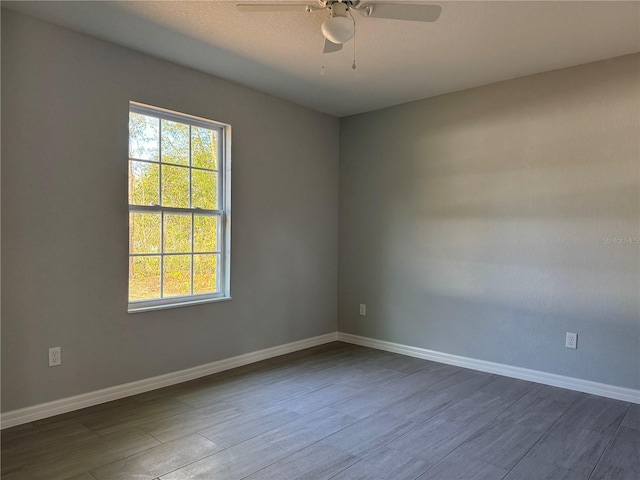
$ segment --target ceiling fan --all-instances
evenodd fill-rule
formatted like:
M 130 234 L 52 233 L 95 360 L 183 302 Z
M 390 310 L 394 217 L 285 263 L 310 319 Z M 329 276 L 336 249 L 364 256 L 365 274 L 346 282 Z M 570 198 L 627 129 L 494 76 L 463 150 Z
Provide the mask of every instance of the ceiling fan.
M 355 33 L 355 21 L 352 14 L 354 10 L 365 17 L 426 22 L 434 22 L 439 18 L 442 8 L 438 5 L 411 3 L 372 2 L 356 0 L 317 0 L 316 4 L 300 3 L 243 3 L 236 5 L 239 10 L 247 12 L 269 12 L 298 11 L 305 10 L 309 12 L 328 10 L 330 14 L 320 28 L 325 39 L 324 48 L 324 53 L 333 53 L 341 50 L 343 44 L 352 38 Z

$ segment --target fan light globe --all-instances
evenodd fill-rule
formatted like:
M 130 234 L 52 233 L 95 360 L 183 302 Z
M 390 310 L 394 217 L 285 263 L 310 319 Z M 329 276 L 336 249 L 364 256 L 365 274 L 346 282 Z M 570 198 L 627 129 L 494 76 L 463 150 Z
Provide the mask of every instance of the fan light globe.
M 347 17 L 343 16 L 332 16 L 322 23 L 321 29 L 323 34 L 326 39 L 336 44 L 342 44 L 352 38 L 355 32 L 353 21 Z

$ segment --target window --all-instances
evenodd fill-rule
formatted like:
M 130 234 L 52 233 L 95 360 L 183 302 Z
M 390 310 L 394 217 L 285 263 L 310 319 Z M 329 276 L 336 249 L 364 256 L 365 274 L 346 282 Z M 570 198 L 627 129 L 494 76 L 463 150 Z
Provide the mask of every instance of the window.
M 128 305 L 131 312 L 229 299 L 230 234 L 230 126 L 207 120 L 131 102 L 129 112 L 128 201 L 129 205 L 129 272 Z

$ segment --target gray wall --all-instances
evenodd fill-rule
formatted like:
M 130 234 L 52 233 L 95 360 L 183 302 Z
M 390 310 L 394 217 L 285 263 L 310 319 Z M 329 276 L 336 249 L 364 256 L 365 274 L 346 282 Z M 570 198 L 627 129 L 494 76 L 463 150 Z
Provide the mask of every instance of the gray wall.
M 335 331 L 338 226 L 338 120 L 291 103 L 215 78 L 11 12 L 2 11 L 2 411 L 7 411 L 198 365 L 252 351 Z M 127 314 L 127 154 L 128 102 L 132 100 L 229 123 L 233 126 L 232 301 L 138 314 Z M 47 349 L 61 345 L 63 365 L 51 369 L 47 365 Z
M 347 118 L 341 119 L 340 189 L 339 331 L 630 388 L 640 388 L 639 215 L 640 56 L 632 55 L 505 82 Z M 564 348 L 566 331 L 578 332 L 578 350 Z M 367 317 L 358 316 L 358 303 L 367 303 Z

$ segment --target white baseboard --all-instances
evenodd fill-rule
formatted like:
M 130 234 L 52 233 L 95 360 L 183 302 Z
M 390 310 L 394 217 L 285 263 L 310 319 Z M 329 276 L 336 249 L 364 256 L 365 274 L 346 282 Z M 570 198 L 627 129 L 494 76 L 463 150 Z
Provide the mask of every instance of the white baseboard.
M 336 340 L 410 356 L 471 369 L 563 388 L 629 402 L 640 404 L 640 390 L 633 389 L 606 384 L 534 370 L 481 360 L 415 347 L 339 332 Z
M 614 399 L 640 404 L 640 390 L 616 386 L 518 367 L 465 357 L 339 332 L 335 332 L 229 358 L 184 370 L 129 383 L 7 412 L 1 414 L 0 419 L 2 429 L 11 427 L 137 394 L 180 383 L 263 360 L 334 341 L 340 341 L 476 370 L 597 395 Z
M 137 394 L 180 383 L 270 358 L 338 340 L 335 332 L 269 348 L 237 356 L 184 370 L 124 384 L 54 401 L 6 412 L 1 414 L 1 428 L 3 429 L 80 409 Z

